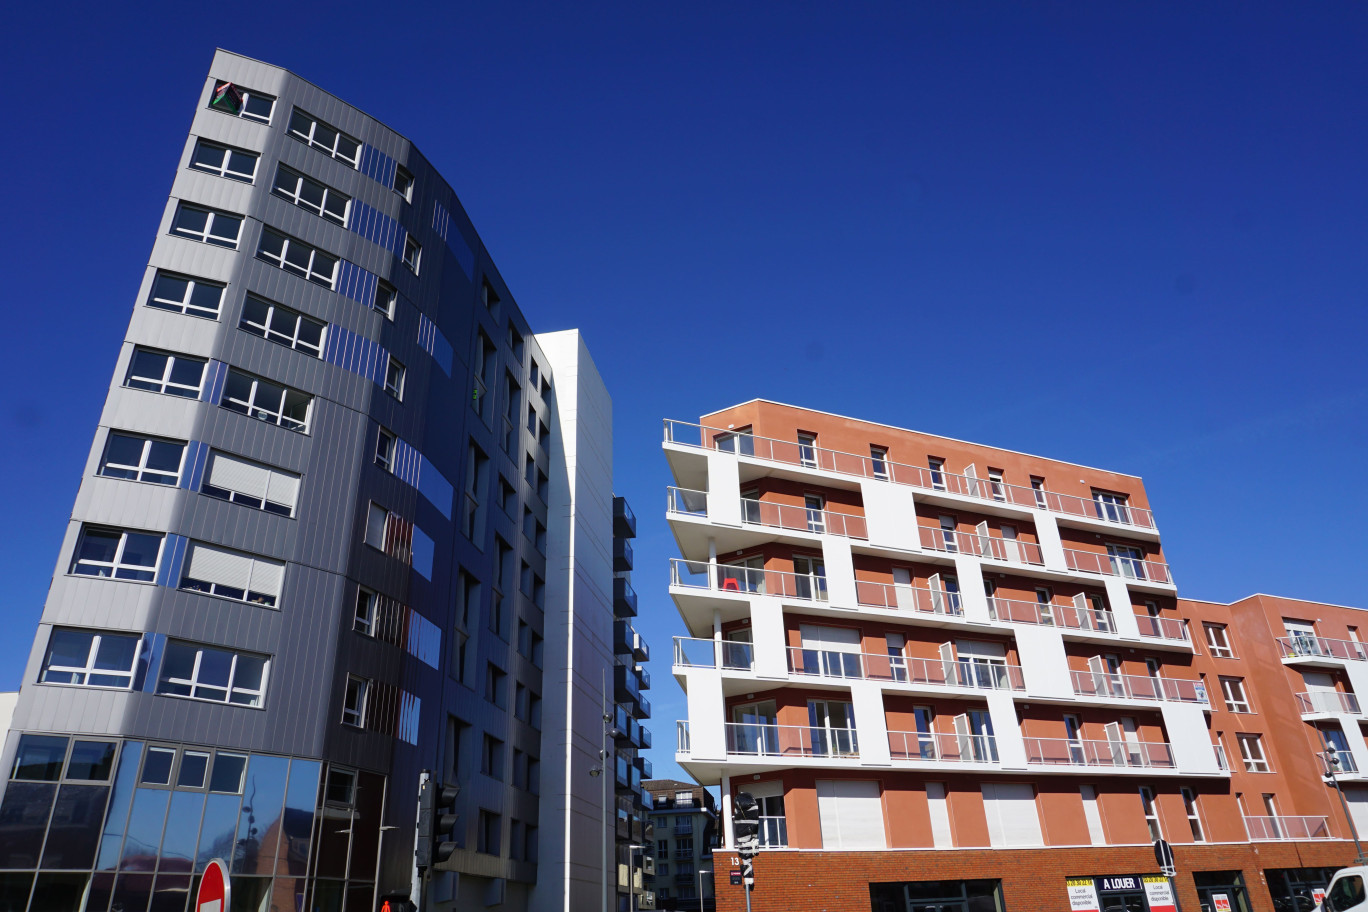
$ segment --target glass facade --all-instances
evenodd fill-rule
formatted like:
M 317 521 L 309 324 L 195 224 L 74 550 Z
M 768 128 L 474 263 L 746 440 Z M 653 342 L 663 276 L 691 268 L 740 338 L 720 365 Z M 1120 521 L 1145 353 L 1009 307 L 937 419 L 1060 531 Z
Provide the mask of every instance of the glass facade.
M 1000 880 L 946 880 L 938 881 L 884 883 L 870 883 L 872 912 L 1004 912 Z
M 321 761 L 183 745 L 95 738 L 24 734 L 0 806 L 0 912 L 184 912 L 208 860 L 223 858 L 233 878 L 233 910 L 309 910 L 340 912 L 372 909 L 386 780 L 382 775 L 334 768 L 327 777 Z M 343 790 L 326 788 L 329 779 L 345 778 L 352 786 Z
M 1264 872 L 1267 885 L 1273 901 L 1274 912 L 1312 912 L 1323 896 L 1336 868 L 1269 869 Z

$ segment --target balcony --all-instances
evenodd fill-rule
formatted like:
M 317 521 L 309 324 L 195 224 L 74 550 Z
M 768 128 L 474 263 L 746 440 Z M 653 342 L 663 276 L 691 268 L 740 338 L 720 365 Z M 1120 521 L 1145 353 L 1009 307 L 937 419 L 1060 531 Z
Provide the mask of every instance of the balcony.
M 673 855 L 675 860 L 692 860 L 694 857 L 694 853 L 692 849 L 686 850 L 676 849 Z M 678 829 L 675 834 L 679 834 Z
M 984 533 L 956 531 L 952 532 L 936 527 L 921 526 L 919 530 L 922 548 L 952 554 L 966 554 L 990 560 L 1044 566 L 1043 553 L 1038 544 L 1017 539 L 996 538 Z
M 916 761 L 997 764 L 999 759 L 995 737 L 991 735 L 925 732 L 888 731 L 891 758 L 896 761 Z
M 643 780 L 648 780 L 652 778 L 653 766 L 649 758 L 642 756 L 638 756 L 634 758 L 633 763 L 639 771 Z
M 676 669 L 692 667 L 704 667 L 738 671 L 751 671 L 753 667 L 753 648 L 750 643 L 696 638 L 674 637 L 674 665 Z
M 741 524 L 799 533 L 836 535 L 863 540 L 868 538 L 866 523 L 863 517 L 821 509 L 742 498 L 739 502 Z M 704 518 L 708 516 L 708 492 L 671 487 L 667 491 L 667 512 L 672 515 Z
M 1181 619 L 1144 615 L 1136 615 L 1136 622 L 1141 636 L 1187 642 L 1189 638 L 1186 621 Z
M 1344 774 L 1355 774 L 1359 772 L 1357 764 L 1350 750 L 1330 750 L 1325 753 L 1318 754 L 1324 776 L 1334 776 Z M 1337 765 L 1330 763 L 1331 757 L 1327 753 L 1332 754 Z
M 923 659 L 875 653 L 846 652 L 788 647 L 789 673 L 800 676 L 844 680 L 866 680 L 912 685 L 1017 691 L 1024 690 L 1024 679 L 1020 666 L 998 662 L 964 659 Z
M 623 578 L 614 578 L 614 616 L 619 619 L 623 619 L 636 617 L 638 613 L 638 602 L 636 594 L 627 580 Z
M 1071 672 L 1073 689 L 1079 696 L 1133 700 L 1183 702 L 1210 704 L 1203 682 L 1194 680 L 1166 678 L 1105 672 L 1076 670 Z
M 687 588 L 706 589 L 716 591 L 776 596 L 790 599 L 825 602 L 827 598 L 826 580 L 824 576 L 748 568 L 721 564 L 711 565 L 707 562 L 671 559 L 671 585 Z
M 1009 623 L 1021 623 L 1114 634 L 1116 630 L 1114 617 L 1110 611 L 1099 610 L 1073 603 L 1060 604 L 1032 602 L 989 596 L 988 601 L 990 616 L 996 620 Z
M 884 458 L 842 452 L 805 444 L 733 432 L 692 423 L 666 419 L 664 423 L 664 443 L 700 449 L 716 449 L 763 461 L 860 478 L 878 480 L 1025 510 L 1043 510 L 1068 518 L 1079 519 L 1153 533 L 1156 527 L 1151 511 L 1124 503 L 1062 494 L 986 479 L 892 462 Z
M 635 538 L 637 529 L 636 517 L 624 497 L 615 496 L 613 500 L 614 536 L 621 538 Z
M 1283 841 L 1329 839 L 1335 838 L 1330 831 L 1327 817 L 1245 816 L 1244 821 L 1250 841 Z
M 857 731 L 852 728 L 828 728 L 817 726 L 801 726 L 760 723 L 725 723 L 726 749 L 728 756 L 751 757 L 859 759 Z
M 619 620 L 614 622 L 614 635 L 613 642 L 615 655 L 624 656 L 632 656 L 635 639 L 638 636 L 630 623 L 625 620 Z
M 647 705 L 643 693 L 642 680 L 636 669 L 632 667 L 619 665 L 614 668 L 614 701 L 620 703 L 635 703 L 639 707 Z
M 1302 635 L 1301 636 L 1277 638 L 1282 657 L 1285 661 L 1292 660 L 1303 660 L 1301 664 L 1318 665 L 1316 664 L 1334 665 L 1341 661 L 1368 661 L 1368 652 L 1363 644 L 1354 640 L 1344 640 Z
M 633 570 L 633 550 L 629 540 L 624 538 L 613 538 L 613 566 L 614 572 L 626 572 Z
M 959 617 L 963 614 L 959 593 L 899 583 L 891 584 L 877 582 L 863 581 L 857 579 L 855 583 L 857 604 L 863 606 Z
M 1026 744 L 1026 762 L 1042 766 L 1070 766 L 1109 767 L 1115 769 L 1174 769 L 1173 751 L 1165 741 L 1088 741 L 1066 738 L 1023 738 Z
M 1347 714 L 1356 715 L 1361 713 L 1359 702 L 1354 694 L 1342 693 L 1335 691 L 1316 691 L 1299 693 L 1295 695 L 1301 715 L 1322 714 Z
M 1172 586 L 1173 582 L 1167 563 L 1119 555 L 1103 554 L 1064 548 L 1065 563 L 1071 570 L 1086 573 L 1117 577 L 1140 582 L 1148 582 Z

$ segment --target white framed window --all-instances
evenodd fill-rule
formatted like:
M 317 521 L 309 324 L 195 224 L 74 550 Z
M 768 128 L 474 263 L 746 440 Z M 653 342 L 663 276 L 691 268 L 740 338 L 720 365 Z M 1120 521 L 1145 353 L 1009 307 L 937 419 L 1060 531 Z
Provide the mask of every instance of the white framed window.
M 363 587 L 359 587 L 355 606 L 353 630 L 368 636 L 372 636 L 375 626 L 378 597 L 376 593 Z
M 185 590 L 199 592 L 222 598 L 275 608 L 280 594 L 285 565 L 280 562 L 199 542 L 191 542 L 179 588 Z
M 174 217 L 171 234 L 217 246 L 233 249 L 237 248 L 243 220 L 240 216 L 180 202 Z
M 1204 833 L 1197 805 L 1197 800 L 1195 794 L 1191 788 L 1183 787 L 1181 791 L 1187 817 L 1194 842 L 1201 842 L 1205 841 Z
M 1152 789 L 1141 786 L 1139 790 L 1144 814 L 1151 839 L 1157 841 L 1163 838 Z
M 322 358 L 326 325 L 291 309 L 248 293 L 244 301 L 239 326 L 243 330 L 281 345 L 304 352 L 315 358 Z
M 134 351 L 124 383 L 126 387 L 188 398 L 198 398 L 201 392 L 206 360 L 176 354 L 139 348 Z
M 132 684 L 141 637 L 135 634 L 121 634 L 65 628 L 54 628 L 50 637 L 39 683 L 129 689 Z
M 279 164 L 272 189 L 273 194 L 287 200 L 293 204 L 342 225 L 346 224 L 350 198 L 341 192 L 304 175 L 284 165 Z
M 156 690 L 157 694 L 221 703 L 253 707 L 259 707 L 263 704 L 270 663 L 266 657 L 178 641 L 169 641 L 166 645 Z
M 290 135 L 312 147 L 355 168 L 359 160 L 360 141 L 344 133 L 299 109 L 293 108 L 288 130 Z
M 296 474 L 215 450 L 210 454 L 201 491 L 205 495 L 283 516 L 293 516 L 297 501 L 300 477 Z
M 377 443 L 375 455 L 375 464 L 389 472 L 393 472 L 393 462 L 396 443 L 395 436 L 383 428 L 380 428 L 377 435 Z
M 928 469 L 930 477 L 931 485 L 935 490 L 946 490 L 946 484 L 944 474 L 944 459 L 935 457 L 928 457 Z
M 1234 653 L 1229 641 L 1226 625 L 1206 623 L 1203 627 L 1208 650 L 1213 657 L 1228 658 L 1234 658 Z
M 126 580 L 149 582 L 154 580 L 164 536 L 160 533 L 149 533 L 121 529 L 84 526 L 75 550 L 70 572 L 74 574 Z
M 1252 712 L 1246 693 L 1242 678 L 1221 676 L 1220 684 L 1227 711 L 1237 713 L 1248 713 Z
M 220 312 L 225 285 L 187 276 L 178 275 L 158 270 L 152 285 L 152 289 L 146 304 L 151 307 L 209 319 L 217 319 Z
M 394 191 L 407 201 L 411 203 L 414 184 L 414 179 L 412 174 L 405 168 L 401 165 L 396 167 L 393 187 Z
M 1047 507 L 1047 501 L 1045 483 L 1043 478 L 1032 476 L 1030 479 L 1030 484 L 1034 495 L 1034 499 L 1037 507 L 1044 509 Z
M 376 296 L 372 308 L 385 315 L 388 319 L 393 320 L 395 315 L 398 293 L 394 286 L 382 279 L 377 282 Z
M 368 511 L 364 539 L 365 543 L 382 551 L 385 551 L 386 531 L 390 515 L 389 511 L 375 502 L 371 502 Z
M 235 370 L 229 369 L 221 403 L 224 408 L 301 433 L 307 433 L 313 397 Z
M 806 467 L 817 467 L 816 446 L 817 438 L 815 434 L 799 432 L 797 438 L 799 457 L 800 463 Z
M 1263 749 L 1260 735 L 1240 733 L 1236 735 L 1245 771 L 1252 772 L 1266 773 L 1271 771 L 1269 764 Z
M 267 228 L 262 228 L 256 257 L 322 286 L 332 289 L 334 285 L 338 259 L 310 245 Z
M 193 152 L 189 167 L 196 170 L 214 174 L 221 177 L 248 183 L 253 183 L 259 157 L 256 153 L 199 138 Z
M 366 720 L 367 698 L 369 690 L 369 681 L 350 674 L 347 679 L 343 705 L 342 724 L 359 728 L 363 728 Z
M 990 494 L 995 501 L 1006 501 L 1006 494 L 1003 474 L 1002 470 L 989 468 L 988 472 L 989 490 Z
M 173 486 L 179 483 L 185 448 L 184 442 L 163 440 L 120 432 L 110 432 L 97 474 L 108 477 Z
M 413 273 L 418 274 L 420 266 L 421 252 L 421 247 L 411 234 L 406 236 L 402 261 Z
M 402 401 L 403 395 L 405 375 L 405 366 L 390 354 L 387 362 L 385 385 L 385 391 L 396 398 Z
M 1129 523 L 1130 519 L 1127 503 L 1128 499 L 1127 495 L 1107 491 L 1093 490 L 1093 498 L 1096 517 L 1110 522 Z
M 275 98 L 256 91 L 239 86 L 227 81 L 217 80 L 208 107 L 228 114 L 246 119 L 269 124 L 272 116 Z

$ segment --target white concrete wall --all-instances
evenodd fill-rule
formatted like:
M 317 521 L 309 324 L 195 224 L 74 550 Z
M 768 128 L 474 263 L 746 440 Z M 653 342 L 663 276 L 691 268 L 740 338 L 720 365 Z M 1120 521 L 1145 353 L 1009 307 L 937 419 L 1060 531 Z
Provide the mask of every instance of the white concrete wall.
M 1122 636 L 1136 638 L 1140 635 L 1130 593 L 1125 580 L 1118 577 L 1105 577 L 1104 582 L 1108 603 L 1113 614 L 1117 633 Z
M 857 604 L 853 558 L 849 539 L 838 536 L 822 536 L 824 566 L 826 574 L 828 598 L 832 605 L 854 608 Z
M 1023 735 L 1017 718 L 1014 698 L 1011 693 L 1001 692 L 988 692 L 986 696 L 1001 765 L 1008 769 L 1026 769 L 1026 755 Z
M 710 449 L 707 453 L 708 465 L 708 517 L 711 522 L 738 527 L 741 523 L 739 476 L 739 462 L 735 455 Z
M 1049 570 L 1066 571 L 1067 569 L 1057 522 L 1053 514 L 1038 510 L 1032 512 L 1037 538 L 1041 548 L 1043 561 Z
M 1368 742 L 1365 741 L 1356 716 L 1347 714 L 1336 714 L 1334 717 L 1342 729 L 1350 751 L 1358 770 L 1363 771 L 1368 770 Z
M 707 668 L 690 668 L 685 671 L 685 681 L 690 738 L 690 753 L 694 759 L 724 761 L 726 757 L 725 740 L 725 710 L 721 676 L 719 670 Z
M 1166 702 L 1160 707 L 1176 767 L 1182 773 L 1216 773 L 1220 770 L 1208 730 L 1204 708 L 1200 704 Z
M 985 592 L 982 566 L 977 558 L 964 555 L 955 555 L 955 565 L 956 575 L 959 582 L 961 606 L 966 620 L 982 623 L 989 623 L 991 619 Z
M 891 761 L 886 718 L 880 682 L 873 681 L 851 681 L 851 696 L 857 732 L 859 754 L 862 765 L 889 765 Z
M 1053 627 L 1029 625 L 1018 625 L 1013 627 L 1027 693 L 1034 697 L 1073 697 L 1074 693 L 1061 633 Z
M 758 677 L 782 679 L 788 677 L 788 667 L 782 601 L 776 598 L 753 597 L 750 602 L 752 636 L 753 642 L 754 671 Z
M 913 489 L 907 486 L 874 480 L 862 480 L 860 484 L 866 519 L 867 532 L 870 543 L 878 546 L 916 552 L 921 550 Z
M 1362 704 L 1368 700 L 1368 663 L 1353 661 L 1345 662 L 1345 670 L 1353 691 L 1359 698 Z

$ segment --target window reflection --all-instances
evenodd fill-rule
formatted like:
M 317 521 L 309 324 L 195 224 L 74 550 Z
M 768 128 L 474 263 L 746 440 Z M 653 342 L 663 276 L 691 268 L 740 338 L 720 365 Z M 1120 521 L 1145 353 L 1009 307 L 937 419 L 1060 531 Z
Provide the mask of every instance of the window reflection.
M 211 794 L 208 798 L 202 823 L 194 872 L 200 873 L 212 857 L 230 860 L 230 868 L 235 867 L 234 844 L 239 808 L 241 800 L 238 795 Z
M 0 868 L 33 868 L 37 866 L 38 856 L 44 837 L 44 830 L 54 801 L 57 785 L 49 783 L 10 782 L 0 806 Z
M 117 862 L 123 834 L 127 822 L 129 810 L 142 753 L 142 742 L 131 741 L 124 743 L 101 842 L 96 867 L 103 870 L 112 870 Z
M 189 873 L 192 867 L 205 801 L 205 794 L 201 792 L 177 791 L 172 795 L 161 847 L 160 872 Z
M 289 759 L 280 757 L 253 755 L 248 765 L 242 801 L 242 811 L 238 821 L 236 841 L 232 851 L 230 869 L 231 874 L 273 874 L 276 848 L 280 835 L 280 822 L 288 779 Z
M 56 869 L 72 869 L 89 868 L 93 862 L 110 790 L 108 786 L 94 785 L 78 785 L 67 783 L 62 785 L 58 794 L 48 831 L 47 841 L 41 867 Z
M 158 789 L 138 788 L 135 794 L 120 860 L 120 869 L 155 870 L 157 850 L 160 845 L 164 822 L 171 792 Z M 116 892 L 121 888 L 116 885 Z

